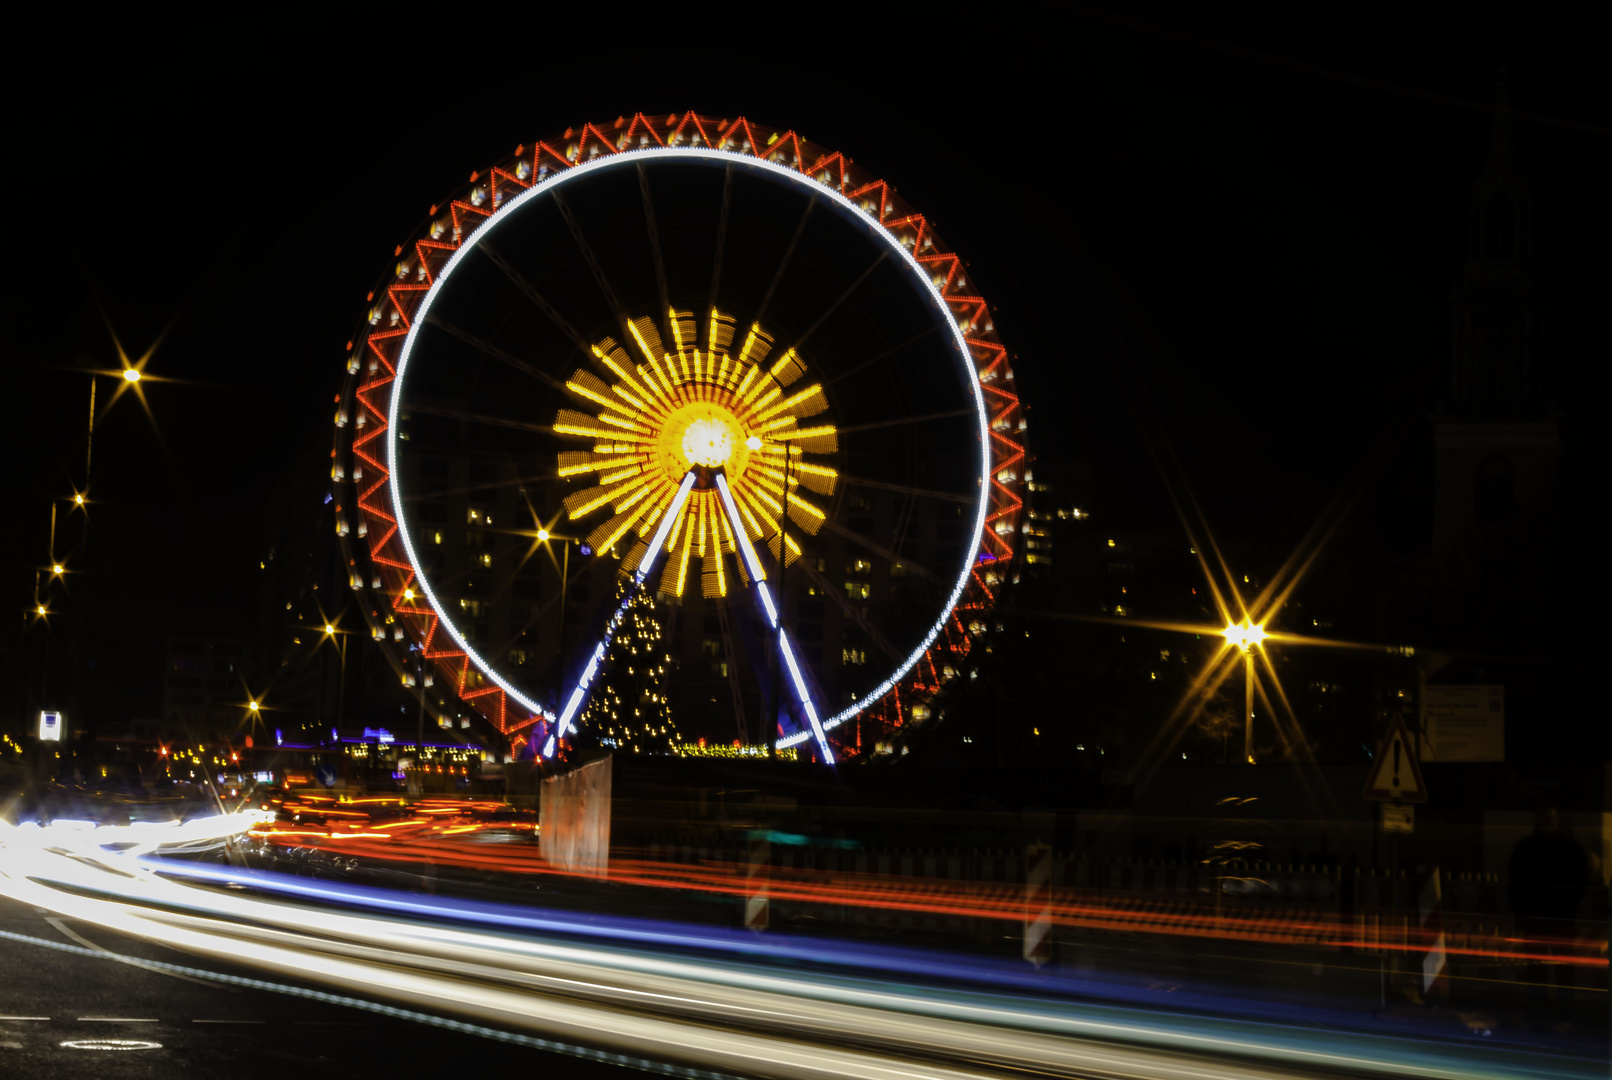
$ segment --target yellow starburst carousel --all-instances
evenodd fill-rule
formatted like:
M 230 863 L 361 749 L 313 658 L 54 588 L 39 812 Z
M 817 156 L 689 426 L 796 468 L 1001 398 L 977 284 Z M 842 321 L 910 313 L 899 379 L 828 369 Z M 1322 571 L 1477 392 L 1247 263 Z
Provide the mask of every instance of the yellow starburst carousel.
M 660 592 L 682 596 L 694 563 L 705 597 L 726 596 L 730 575 L 727 560 L 732 555 L 743 579 L 766 576 L 760 563 L 741 556 L 747 541 L 766 542 L 776 560 L 782 535 L 786 565 L 800 555 L 800 546 L 779 523 L 783 514 L 804 533 L 816 534 L 825 522 L 825 511 L 800 491 L 832 495 L 838 475 L 834 469 L 811 458 L 837 450 L 835 426 L 801 424 L 828 406 L 820 383 L 791 392 L 807 369 L 793 348 L 767 364 L 774 340 L 759 326 L 752 326 L 735 353 L 735 319 L 713 308 L 703 349 L 699 346 L 693 312 L 668 311 L 674 348 L 666 350 L 654 319 L 641 316 L 627 325 L 640 360 L 608 336 L 593 346 L 593 355 L 610 381 L 579 368 L 565 384 L 571 393 L 597 408 L 591 414 L 562 408 L 553 424 L 555 433 L 591 442 L 591 448 L 559 453 L 560 477 L 594 477 L 594 484 L 567 496 L 563 504 L 572 521 L 611 510 L 587 540 L 599 552 L 619 546 L 631 535 L 639 537 L 622 562 L 626 573 L 654 560 L 650 545 L 661 534 L 667 558 L 659 583 Z

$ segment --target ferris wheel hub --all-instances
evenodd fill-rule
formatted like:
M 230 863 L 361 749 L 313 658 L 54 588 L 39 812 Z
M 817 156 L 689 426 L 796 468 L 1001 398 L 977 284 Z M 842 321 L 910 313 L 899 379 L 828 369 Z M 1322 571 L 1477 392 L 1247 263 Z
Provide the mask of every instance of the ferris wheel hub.
M 732 454 L 736 441 L 732 426 L 723 418 L 712 415 L 698 417 L 692 420 L 683 431 L 681 442 L 682 451 L 691 466 L 697 465 L 713 468 L 725 465 Z

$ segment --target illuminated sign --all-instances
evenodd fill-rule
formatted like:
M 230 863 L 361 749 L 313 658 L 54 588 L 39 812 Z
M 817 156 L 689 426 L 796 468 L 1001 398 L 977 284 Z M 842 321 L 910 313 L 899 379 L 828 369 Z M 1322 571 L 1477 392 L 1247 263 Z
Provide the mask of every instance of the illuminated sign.
M 368 741 L 372 739 L 383 744 L 389 744 L 394 742 L 394 736 L 390 731 L 384 728 L 369 728 L 367 727 L 363 729 L 363 739 Z
M 65 724 L 63 714 L 57 711 L 42 711 L 40 715 L 38 737 L 42 741 L 60 742 Z

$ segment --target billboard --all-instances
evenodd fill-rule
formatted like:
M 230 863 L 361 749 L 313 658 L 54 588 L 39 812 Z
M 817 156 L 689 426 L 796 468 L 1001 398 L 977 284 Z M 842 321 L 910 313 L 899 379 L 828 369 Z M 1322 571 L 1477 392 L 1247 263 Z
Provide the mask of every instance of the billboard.
M 1424 731 L 1420 760 L 1436 762 L 1501 762 L 1505 760 L 1504 685 L 1479 685 L 1435 684 L 1424 687 L 1422 704 Z
M 62 738 L 65 725 L 64 715 L 58 711 L 47 710 L 40 713 L 38 737 L 41 741 L 60 742 Z

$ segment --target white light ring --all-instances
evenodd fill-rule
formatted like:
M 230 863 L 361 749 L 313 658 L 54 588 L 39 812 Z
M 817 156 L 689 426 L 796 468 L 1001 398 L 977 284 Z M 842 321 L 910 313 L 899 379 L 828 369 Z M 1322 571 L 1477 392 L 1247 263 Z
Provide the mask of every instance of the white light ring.
M 970 348 L 957 321 L 951 317 L 945 297 L 916 258 L 874 215 L 861 209 L 845 195 L 793 169 L 740 152 L 692 147 L 652 147 L 619 151 L 550 175 L 501 205 L 480 227 L 467 236 L 445 263 L 416 309 L 396 361 L 386 434 L 389 485 L 400 538 L 420 590 L 455 644 L 486 677 L 532 713 L 553 719 L 555 714 L 518 691 L 471 648 L 438 600 L 421 567 L 403 511 L 397 464 L 398 418 L 405 372 L 427 312 L 461 260 L 516 209 L 547 191 L 584 175 L 648 157 L 670 156 L 721 161 L 771 173 L 829 199 L 874 227 L 931 297 L 950 330 L 974 398 L 977 415 L 981 456 L 980 499 L 972 541 L 956 584 L 939 617 L 919 645 L 880 686 L 823 723 L 823 730 L 832 730 L 882 698 L 920 661 L 946 624 L 966 588 L 977 557 L 990 504 L 992 461 L 987 407 Z M 811 733 L 803 731 L 777 745 L 793 745 Z

